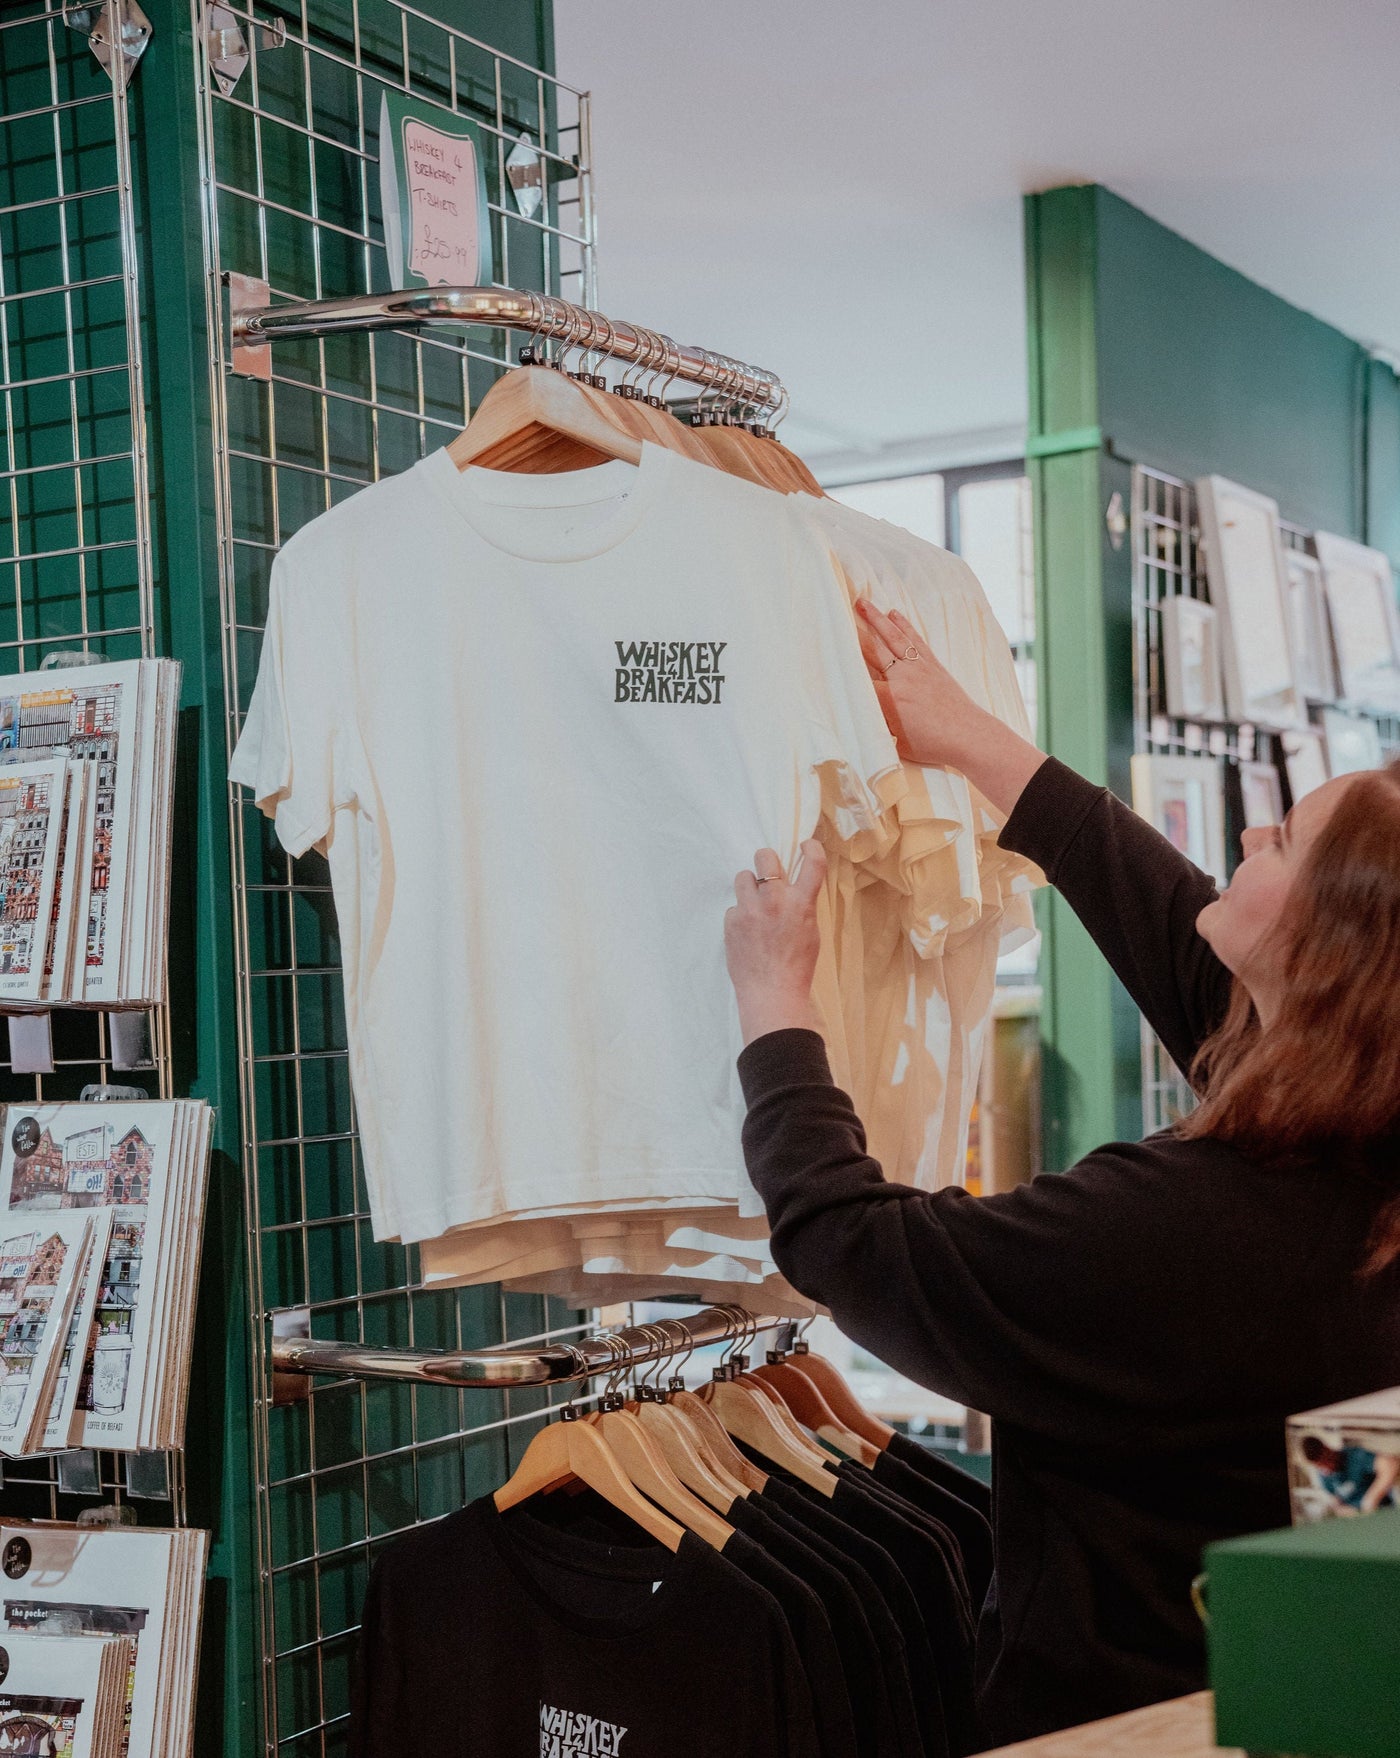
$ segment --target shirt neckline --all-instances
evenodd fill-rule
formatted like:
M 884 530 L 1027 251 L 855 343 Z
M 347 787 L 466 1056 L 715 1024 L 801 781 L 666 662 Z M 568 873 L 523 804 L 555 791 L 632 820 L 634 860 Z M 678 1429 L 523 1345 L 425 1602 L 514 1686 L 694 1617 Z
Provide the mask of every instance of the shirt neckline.
M 612 1546 L 562 1532 L 532 1519 L 506 1521 L 489 1496 L 477 1505 L 480 1524 L 521 1591 L 550 1620 L 586 1635 L 605 1639 L 626 1640 L 643 1630 L 671 1620 L 686 1611 L 685 1590 L 707 1546 L 687 1530 L 674 1554 L 660 1544 L 636 1547 Z M 528 1565 L 525 1552 L 545 1562 L 557 1561 L 576 1573 L 630 1581 L 660 1581 L 660 1585 L 631 1613 L 596 1618 L 561 1602 L 549 1592 Z
M 536 474 L 496 470 L 472 464 L 460 471 L 445 447 L 430 454 L 418 466 L 428 482 L 488 547 L 524 560 L 549 563 L 587 560 L 619 548 L 638 528 L 657 493 L 671 459 L 664 448 L 643 441 L 638 465 L 619 458 L 575 471 Z M 587 534 L 570 539 L 549 539 L 530 516 L 538 511 L 609 507 L 608 516 L 591 523 Z

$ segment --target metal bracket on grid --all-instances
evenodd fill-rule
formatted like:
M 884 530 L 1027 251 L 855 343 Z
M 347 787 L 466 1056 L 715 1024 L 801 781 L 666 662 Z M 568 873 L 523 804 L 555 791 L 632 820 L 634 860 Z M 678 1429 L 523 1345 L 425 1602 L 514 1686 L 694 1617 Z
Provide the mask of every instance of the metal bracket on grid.
M 110 0 L 105 4 L 69 6 L 63 15 L 68 27 L 84 32 L 94 55 L 109 77 L 113 77 L 113 42 L 112 19 L 115 14 L 115 34 L 124 65 L 124 75 L 128 78 L 148 45 L 153 33 L 150 21 L 135 0 Z
M 230 318 L 240 313 L 265 309 L 272 303 L 269 282 L 235 271 L 225 271 L 222 278 L 228 289 Z M 265 342 L 257 346 L 250 346 L 247 342 L 234 340 L 231 351 L 230 366 L 233 374 L 267 382 L 271 380 L 272 372 L 271 346 Z
M 237 15 L 226 6 L 205 5 L 202 17 L 202 30 L 210 67 L 222 95 L 228 97 L 235 89 L 248 65 L 251 51 Z M 281 18 L 257 25 L 257 46 L 262 49 L 282 48 L 286 41 L 286 26 Z

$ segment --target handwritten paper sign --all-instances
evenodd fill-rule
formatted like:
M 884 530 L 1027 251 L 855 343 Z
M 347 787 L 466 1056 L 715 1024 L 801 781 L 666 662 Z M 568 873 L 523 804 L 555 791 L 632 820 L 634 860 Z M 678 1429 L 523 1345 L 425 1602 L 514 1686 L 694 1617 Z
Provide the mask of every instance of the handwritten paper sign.
M 380 124 L 380 176 L 385 235 L 391 278 L 395 286 L 488 285 L 492 279 L 492 252 L 481 137 L 475 124 L 451 112 L 388 92 L 382 98 Z

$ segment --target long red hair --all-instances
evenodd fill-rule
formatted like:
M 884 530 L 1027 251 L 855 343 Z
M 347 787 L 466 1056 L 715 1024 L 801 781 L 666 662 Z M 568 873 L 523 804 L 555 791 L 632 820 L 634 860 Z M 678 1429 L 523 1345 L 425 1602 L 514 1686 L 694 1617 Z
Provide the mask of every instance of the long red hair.
M 1382 1202 L 1366 1268 L 1375 1272 L 1400 1258 L 1400 759 L 1358 777 L 1343 791 L 1303 860 L 1275 932 L 1281 936 L 1286 981 L 1278 1015 L 1265 1034 L 1243 984 L 1237 980 L 1225 1020 L 1201 1047 L 1192 1066 L 1192 1082 L 1202 1101 L 1177 1127 L 1183 1136 L 1221 1139 L 1286 1158 L 1326 1152 L 1376 1178 L 1388 1197 Z

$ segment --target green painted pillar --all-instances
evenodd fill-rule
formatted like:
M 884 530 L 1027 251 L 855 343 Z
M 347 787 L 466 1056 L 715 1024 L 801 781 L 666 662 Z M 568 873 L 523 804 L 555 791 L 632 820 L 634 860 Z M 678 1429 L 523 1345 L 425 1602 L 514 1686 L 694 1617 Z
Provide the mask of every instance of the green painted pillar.
M 1097 189 L 1084 185 L 1031 196 L 1025 202 L 1030 410 L 1027 454 L 1036 510 L 1036 648 L 1041 746 L 1091 780 L 1126 794 L 1131 748 L 1131 557 L 1129 544 L 1113 549 L 1104 517 L 1114 491 L 1130 507 L 1130 470 L 1106 452 L 1101 430 L 1097 354 Z M 1044 1007 L 1044 1164 L 1060 1171 L 1105 1140 L 1141 1134 L 1137 1013 L 1069 907 L 1053 892 L 1042 901 Z

